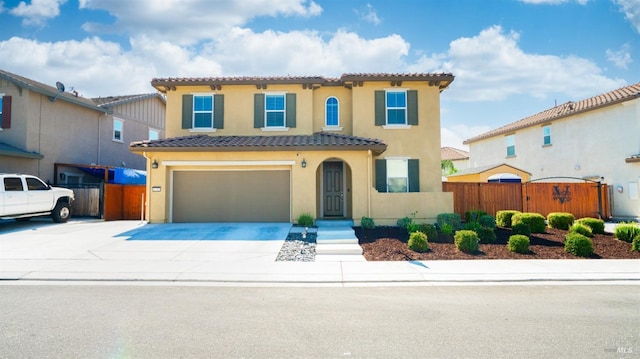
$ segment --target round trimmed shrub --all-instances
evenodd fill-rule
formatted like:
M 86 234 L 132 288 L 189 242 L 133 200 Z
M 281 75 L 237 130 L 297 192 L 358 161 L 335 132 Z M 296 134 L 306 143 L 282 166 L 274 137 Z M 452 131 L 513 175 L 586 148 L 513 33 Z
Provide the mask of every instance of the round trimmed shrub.
M 483 227 L 494 229 L 496 228 L 496 218 L 490 215 L 483 215 L 478 219 L 478 223 Z
M 531 229 L 530 229 L 528 224 L 524 223 L 518 223 L 512 226 L 512 234 L 517 235 L 523 235 L 529 237 L 531 234 Z
M 530 213 L 527 212 L 523 213 L 518 213 L 513 215 L 511 219 L 512 225 L 515 225 L 519 223 L 526 223 L 529 227 L 532 233 L 545 233 L 546 226 L 545 221 L 545 217 L 538 213 Z
M 426 234 L 418 231 L 419 232 L 414 232 L 410 235 L 408 243 L 408 248 L 416 252 L 420 252 L 420 253 L 428 251 L 428 238 Z
M 454 238 L 454 243 L 457 249 L 463 252 L 468 253 L 474 253 L 478 251 L 479 247 L 479 238 L 476 232 L 469 230 L 460 230 L 455 233 Z
M 631 251 L 639 251 L 640 253 L 640 235 L 638 235 L 634 237 L 632 241 Z
M 530 240 L 528 236 L 515 234 L 517 235 L 511 235 L 508 240 L 507 247 L 509 251 L 518 253 L 525 254 L 529 253 Z
M 592 255 L 594 251 L 593 247 L 593 243 L 591 239 L 585 236 L 578 233 L 568 233 L 565 238 L 565 252 L 581 257 L 588 257 Z
M 470 230 L 475 232 L 478 233 L 478 231 L 483 227 L 477 222 L 468 222 L 463 225 L 462 229 L 466 230 Z
M 569 232 L 574 233 L 578 233 L 583 235 L 587 237 L 593 237 L 593 234 L 591 228 L 583 224 L 579 223 L 575 223 L 569 228 Z
M 477 232 L 480 242 L 485 243 L 495 243 L 497 237 L 493 229 L 485 227 L 481 227 Z
M 369 217 L 363 216 L 361 219 L 361 228 L 364 229 L 371 229 L 375 228 L 375 223 L 373 219 Z
M 496 212 L 496 224 L 501 227 L 505 227 L 509 228 L 512 227 L 512 216 L 516 214 L 522 212 L 515 210 L 502 210 Z
M 553 212 L 548 214 L 547 219 L 549 227 L 562 230 L 568 230 L 575 220 L 574 214 L 563 212 Z
M 638 235 L 640 235 L 640 226 L 636 223 L 631 222 L 627 223 L 621 223 L 616 226 L 615 233 L 615 237 L 620 240 L 631 243 L 633 239 Z
M 605 234 L 605 223 L 603 220 L 595 218 L 585 217 L 586 218 L 581 218 L 576 221 L 578 223 L 583 224 L 591 228 L 593 234 Z

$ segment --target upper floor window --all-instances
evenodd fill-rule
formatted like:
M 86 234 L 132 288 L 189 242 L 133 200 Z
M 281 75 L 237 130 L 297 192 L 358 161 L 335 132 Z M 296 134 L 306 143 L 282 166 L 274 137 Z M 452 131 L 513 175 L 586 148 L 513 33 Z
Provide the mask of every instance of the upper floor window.
M 339 126 L 339 105 L 337 97 L 330 97 L 326 99 L 325 118 L 325 126 L 330 127 L 334 127 Z
M 542 127 L 543 129 L 543 146 L 547 146 L 552 144 L 551 139 L 551 127 L 550 125 L 546 125 Z
M 148 131 L 148 139 L 151 140 L 155 140 L 159 139 L 159 131 L 154 129 L 151 129 L 151 127 Z
M 507 157 L 511 157 L 516 155 L 515 142 L 515 135 L 512 134 L 505 137 L 506 143 L 506 147 Z
M 418 125 L 418 103 L 417 90 L 391 89 L 375 91 L 375 125 L 390 129 L 405 128 L 409 128 L 414 125 Z
M 285 127 L 285 123 L 286 113 L 285 114 L 286 105 L 285 94 L 265 94 L 265 127 Z
M 122 142 L 123 140 L 123 120 L 113 118 L 113 135 L 112 139 L 115 141 Z
M 220 94 L 200 93 L 195 94 L 186 94 L 182 96 L 182 128 L 197 132 L 213 132 L 224 127 L 224 95 Z
M 264 131 L 285 131 L 296 126 L 296 94 L 292 93 L 256 93 L 254 96 L 254 128 L 258 128 Z
M 209 129 L 213 128 L 213 109 L 214 105 L 213 100 L 213 95 L 193 95 L 193 119 L 192 128 L 197 129 L 202 128 Z
M 387 125 L 407 125 L 407 110 L 406 91 L 386 91 L 386 105 Z
M 11 127 L 11 96 L 6 96 L 2 93 L 0 93 L 0 131 L 3 129 L 7 129 Z

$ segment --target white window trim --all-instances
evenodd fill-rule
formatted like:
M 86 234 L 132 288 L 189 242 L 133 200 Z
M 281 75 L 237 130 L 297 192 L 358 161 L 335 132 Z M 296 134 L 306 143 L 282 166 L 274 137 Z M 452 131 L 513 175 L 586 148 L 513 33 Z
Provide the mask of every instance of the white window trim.
M 113 117 L 112 130 L 112 141 L 120 143 L 124 143 L 124 127 L 125 121 L 122 119 L 115 117 Z M 115 139 L 116 125 L 115 127 L 116 122 L 121 122 L 120 139 Z
M 505 135 L 505 149 L 507 153 L 506 154 L 506 158 L 509 158 L 516 157 L 517 153 L 516 151 L 516 147 L 515 134 Z M 508 152 L 508 150 L 510 146 L 508 143 L 508 139 L 511 138 L 513 139 L 513 147 L 514 153 L 513 155 L 509 155 Z
M 402 127 L 407 125 L 409 129 L 412 126 L 408 124 L 408 112 L 407 93 L 410 88 L 384 88 L 385 94 L 385 125 L 383 125 L 383 129 L 387 127 L 386 129 L 407 129 L 407 127 Z M 387 104 L 387 92 L 404 92 L 405 96 L 405 104 L 404 108 L 405 112 L 404 124 L 388 124 L 388 112 L 389 108 Z M 391 109 L 401 109 L 398 107 L 394 107 Z
M 286 96 L 287 92 L 263 92 L 264 96 L 264 123 L 261 131 L 287 131 L 290 129 L 286 126 L 287 122 L 286 116 L 287 106 L 287 101 Z M 284 100 L 284 107 L 282 111 L 278 110 L 267 110 L 267 106 L 266 104 L 267 100 L 267 96 L 283 96 Z M 283 112 L 283 126 L 267 126 L 267 112 Z
M 326 127 L 323 127 L 322 130 L 325 131 L 329 132 L 330 131 L 342 131 L 343 129 L 343 127 L 339 126 L 330 126 Z
M 411 129 L 412 127 L 412 125 L 404 125 L 398 124 L 396 125 L 383 125 L 382 128 L 386 130 L 404 130 Z
M 552 140 L 552 136 L 551 125 L 549 124 L 542 126 L 543 138 L 543 142 L 542 147 L 547 147 L 552 146 L 553 142 Z M 549 130 L 549 136 L 548 134 L 549 140 L 549 144 L 545 143 L 545 137 L 547 137 L 547 135 L 545 135 L 545 129 L 548 128 Z
M 188 132 L 216 132 L 214 126 L 215 118 L 214 120 L 215 106 L 214 97 L 216 93 L 214 92 L 200 92 L 196 93 L 191 93 L 192 96 L 194 96 L 192 111 L 192 121 L 191 128 Z M 196 112 L 194 108 L 195 106 L 195 97 L 197 96 L 202 97 L 206 96 L 210 96 L 212 104 L 211 117 L 211 127 L 195 127 L 195 117 Z M 207 112 L 200 111 L 196 113 L 209 113 Z
M 325 125 L 322 130 L 330 130 L 338 128 L 342 131 L 342 127 L 340 125 L 340 103 L 339 99 L 335 96 L 330 96 L 325 99 Z M 328 118 L 327 117 L 327 104 L 328 100 L 332 98 L 336 100 L 337 104 L 337 124 L 335 125 L 328 125 L 327 122 Z

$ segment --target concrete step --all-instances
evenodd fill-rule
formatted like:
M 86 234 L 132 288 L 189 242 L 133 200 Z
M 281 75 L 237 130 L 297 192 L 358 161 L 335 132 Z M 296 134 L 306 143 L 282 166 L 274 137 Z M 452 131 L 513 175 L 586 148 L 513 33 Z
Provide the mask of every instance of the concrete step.
M 357 238 L 340 238 L 322 239 L 318 239 L 317 237 L 316 242 L 318 244 L 358 244 L 359 242 Z
M 362 255 L 363 251 L 361 246 L 357 244 L 317 244 L 316 249 L 316 255 Z
M 316 255 L 315 260 L 317 262 L 366 262 L 365 256 L 361 255 Z
M 322 239 L 347 238 L 356 238 L 355 233 L 353 229 L 344 229 L 334 230 L 320 229 L 317 233 L 317 238 Z
M 353 220 L 335 220 L 317 219 L 315 223 L 317 227 L 352 227 L 355 225 L 354 224 Z

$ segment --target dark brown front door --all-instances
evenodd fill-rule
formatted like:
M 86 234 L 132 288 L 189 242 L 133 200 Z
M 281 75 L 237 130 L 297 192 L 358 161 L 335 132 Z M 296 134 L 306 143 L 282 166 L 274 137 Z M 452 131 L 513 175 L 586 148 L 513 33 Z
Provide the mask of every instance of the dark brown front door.
M 324 216 L 344 216 L 344 194 L 343 171 L 343 166 L 342 162 L 325 162 L 323 166 L 324 182 L 323 184 L 324 188 Z

